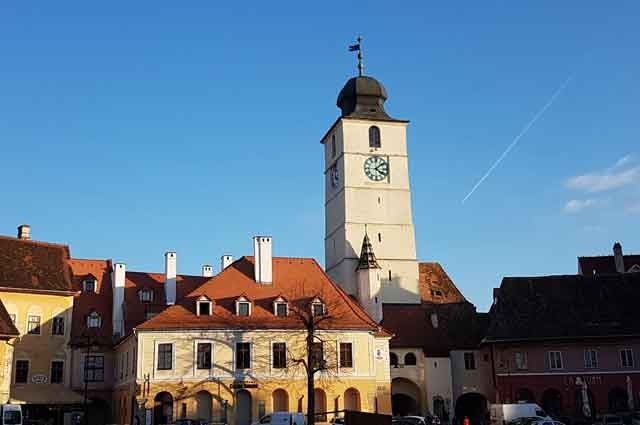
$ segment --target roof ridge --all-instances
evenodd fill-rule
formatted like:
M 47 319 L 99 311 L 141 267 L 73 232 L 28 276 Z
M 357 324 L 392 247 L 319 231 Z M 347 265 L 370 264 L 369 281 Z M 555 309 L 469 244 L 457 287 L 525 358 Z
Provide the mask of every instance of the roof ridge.
M 38 240 L 28 239 L 20 239 L 15 237 L 0 235 L 0 239 L 8 240 L 11 241 L 15 241 L 23 243 L 28 243 L 37 245 L 41 245 L 55 247 L 59 247 L 66 248 L 68 251 L 69 245 L 67 244 L 59 243 L 42 241 Z

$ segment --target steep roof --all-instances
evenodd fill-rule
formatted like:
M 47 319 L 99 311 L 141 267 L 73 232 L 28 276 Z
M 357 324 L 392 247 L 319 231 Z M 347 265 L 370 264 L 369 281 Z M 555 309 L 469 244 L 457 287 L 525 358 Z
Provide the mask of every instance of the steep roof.
M 419 281 L 421 298 L 423 302 L 434 303 L 458 303 L 467 301 L 443 268 L 439 262 L 421 262 L 419 265 Z
M 68 293 L 74 292 L 75 288 L 72 281 L 70 268 L 66 262 L 69 258 L 69 246 L 22 239 L 0 236 L 0 287 L 18 290 L 37 291 L 50 291 Z
M 522 340 L 535 340 L 555 338 L 596 337 L 631 335 L 640 335 L 640 317 L 637 313 L 637 301 L 640 297 L 640 273 L 619 274 L 566 275 L 535 277 L 508 277 L 503 279 L 501 286 L 496 292 L 496 300 L 490 311 L 490 323 L 486 341 Z
M 73 320 L 71 328 L 71 336 L 70 345 L 85 345 L 87 336 L 91 338 L 92 343 L 107 346 L 112 344 L 112 285 L 111 276 L 112 268 L 111 261 L 105 260 L 72 259 L 68 261 L 72 269 L 74 286 L 80 292 L 74 297 L 73 312 Z M 93 312 L 97 312 L 102 320 L 102 326 L 98 328 L 86 328 L 86 317 Z M 94 278 L 96 282 L 95 293 L 82 292 L 83 281 L 88 278 Z
M 329 279 L 314 259 L 277 257 L 273 257 L 273 284 L 257 284 L 254 278 L 254 257 L 242 257 L 217 275 L 207 281 L 174 305 L 137 327 L 140 330 L 200 329 L 299 329 L 303 326 L 293 315 L 278 317 L 273 314 L 273 301 L 281 296 L 292 302 L 299 300 L 311 300 L 316 297 L 320 298 L 326 306 L 329 317 L 321 326 L 326 329 L 354 329 L 380 332 L 380 326 L 373 321 L 357 303 Z M 197 316 L 195 312 L 195 300 L 204 294 L 213 301 L 213 310 L 210 316 Z M 244 296 L 252 301 L 252 314 L 247 317 L 235 316 L 235 301 L 239 296 Z
M 472 349 L 478 347 L 484 335 L 487 325 L 487 313 L 477 313 L 475 307 L 470 303 L 465 301 L 457 303 L 424 303 L 420 305 L 383 304 L 383 318 L 382 325 L 395 334 L 390 343 L 391 348 L 421 348 L 427 357 L 448 357 L 450 350 L 465 349 Z
M 0 299 L 0 338 L 5 337 L 19 336 L 19 332 L 15 326 L 4 305 Z
M 590 274 L 611 274 L 617 272 L 614 257 L 613 255 L 609 255 L 605 256 L 592 256 L 578 257 L 579 273 L 587 275 Z M 629 271 L 635 266 L 640 266 L 640 255 L 623 255 L 624 269 L 625 271 Z

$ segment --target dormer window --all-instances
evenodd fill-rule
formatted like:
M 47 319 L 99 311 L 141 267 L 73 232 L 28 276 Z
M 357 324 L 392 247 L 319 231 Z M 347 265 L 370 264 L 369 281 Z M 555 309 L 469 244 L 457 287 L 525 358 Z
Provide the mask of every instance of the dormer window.
M 88 278 L 83 280 L 83 292 L 88 293 L 94 293 L 96 292 L 97 282 L 95 278 Z
M 98 313 L 94 311 L 87 316 L 87 327 L 90 328 L 97 328 L 101 327 L 102 322 L 101 317 Z
M 152 302 L 154 297 L 154 293 L 152 289 L 148 288 L 144 288 L 139 291 L 138 295 L 139 295 L 140 302 L 145 303 L 150 303 Z
M 196 312 L 198 316 L 210 316 L 212 313 L 212 304 L 211 300 L 207 297 L 203 295 L 203 296 L 199 297 L 197 301 L 196 302 Z
M 325 307 L 321 300 L 320 300 L 316 298 L 312 303 L 311 306 L 312 317 L 319 317 L 324 315 L 325 313 Z
M 243 316 L 247 317 L 251 315 L 251 303 L 246 297 L 242 296 L 236 300 L 236 315 L 239 316 Z
M 278 297 L 274 302 L 274 315 L 278 317 L 284 317 L 288 316 L 288 305 L 287 301 L 283 298 L 282 297 Z

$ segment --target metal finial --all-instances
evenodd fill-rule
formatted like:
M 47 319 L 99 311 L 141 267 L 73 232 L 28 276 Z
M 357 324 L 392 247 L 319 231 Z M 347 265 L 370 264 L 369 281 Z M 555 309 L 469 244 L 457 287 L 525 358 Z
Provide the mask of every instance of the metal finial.
M 349 51 L 356 51 L 358 52 L 357 56 L 358 62 L 358 70 L 359 76 L 363 76 L 364 72 L 363 55 L 362 42 L 363 38 L 359 35 L 356 40 L 357 40 L 357 44 L 351 45 L 349 47 Z

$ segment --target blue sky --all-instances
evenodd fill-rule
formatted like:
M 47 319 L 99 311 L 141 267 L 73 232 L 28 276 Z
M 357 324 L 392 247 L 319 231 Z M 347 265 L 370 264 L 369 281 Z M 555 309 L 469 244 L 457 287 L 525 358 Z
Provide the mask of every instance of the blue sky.
M 95 3 L 70 2 L 3 2 L 0 7 L 0 234 L 14 235 L 17 224 L 31 223 L 35 239 L 70 243 L 74 257 L 125 260 L 129 269 L 162 271 L 164 250 L 177 250 L 179 272 L 198 274 L 202 263 L 218 265 L 220 254 L 250 255 L 252 234 L 273 234 L 276 255 L 323 257 L 324 218 L 321 137 L 338 115 L 335 98 L 345 81 L 355 73 L 355 60 L 346 48 L 360 32 L 365 38 L 366 72 L 383 82 L 389 94 L 386 110 L 394 117 L 412 120 L 409 135 L 410 164 L 419 259 L 441 262 L 468 298 L 484 310 L 490 305 L 491 290 L 503 276 L 575 273 L 577 255 L 608 254 L 615 239 L 621 241 L 625 252 L 640 252 L 640 119 L 640 61 L 638 53 L 640 3 L 584 1 L 405 3 L 392 7 L 390 2 L 264 2 L 246 3 L 150 1 Z M 569 76 L 570 80 L 558 97 L 465 203 L 460 201 Z

